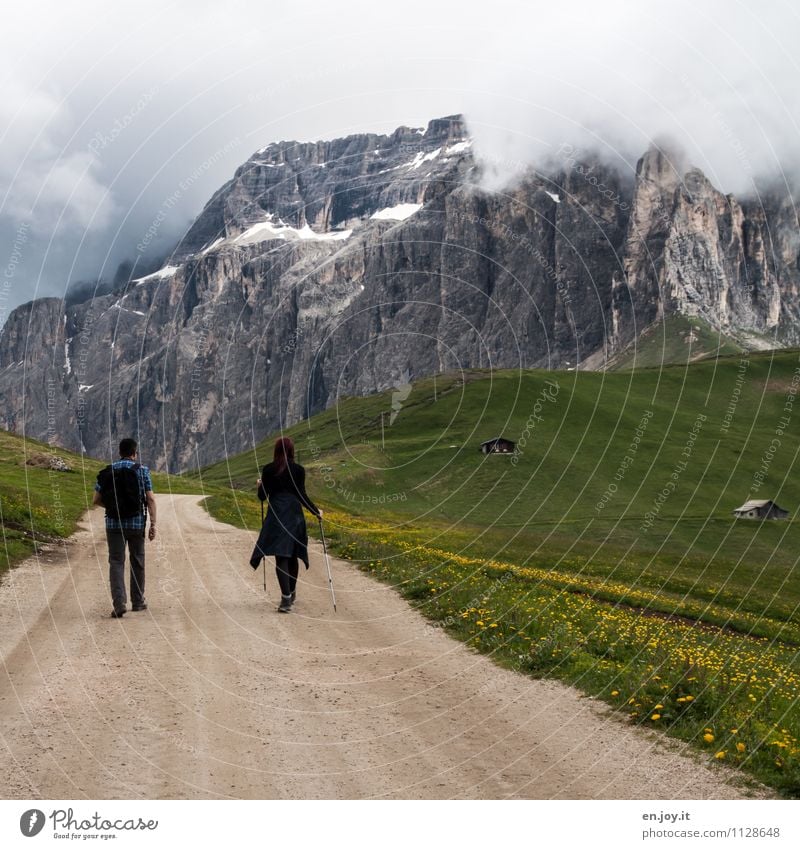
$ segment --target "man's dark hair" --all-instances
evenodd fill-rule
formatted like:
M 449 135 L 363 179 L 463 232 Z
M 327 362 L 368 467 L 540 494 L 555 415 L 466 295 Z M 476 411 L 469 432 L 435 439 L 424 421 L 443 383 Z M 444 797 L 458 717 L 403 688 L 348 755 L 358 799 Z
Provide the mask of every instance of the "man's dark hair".
M 137 441 L 131 438 L 125 438 L 120 441 L 119 448 L 120 457 L 124 458 L 131 457 L 135 454 L 138 448 L 138 444 Z

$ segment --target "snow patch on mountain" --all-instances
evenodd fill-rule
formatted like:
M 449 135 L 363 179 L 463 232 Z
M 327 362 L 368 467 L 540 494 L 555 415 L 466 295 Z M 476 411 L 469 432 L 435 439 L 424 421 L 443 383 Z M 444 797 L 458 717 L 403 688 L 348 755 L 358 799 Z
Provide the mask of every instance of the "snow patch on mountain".
M 382 209 L 372 215 L 370 219 L 381 220 L 392 220 L 401 221 L 405 220 L 417 212 L 422 208 L 423 204 L 403 203 L 392 207 Z
M 348 230 L 319 233 L 314 232 L 307 223 L 300 229 L 284 224 L 280 219 L 277 224 L 273 223 L 273 215 L 269 214 L 267 220 L 254 224 L 233 240 L 236 244 L 248 244 L 273 239 L 315 241 L 342 241 L 348 239 L 352 233 L 352 230 Z
M 179 270 L 181 266 L 174 266 L 168 265 L 153 273 L 134 280 L 137 286 L 143 285 L 146 281 L 156 279 L 166 279 L 175 275 Z

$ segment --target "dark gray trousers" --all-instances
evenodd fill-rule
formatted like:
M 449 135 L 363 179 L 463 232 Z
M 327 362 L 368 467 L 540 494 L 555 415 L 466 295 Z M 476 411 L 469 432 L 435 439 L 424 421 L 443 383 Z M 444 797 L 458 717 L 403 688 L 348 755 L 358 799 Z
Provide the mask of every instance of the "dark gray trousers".
M 276 571 L 282 595 L 288 596 L 295 592 L 299 569 L 298 557 L 290 557 L 276 556 Z
M 109 555 L 109 566 L 110 586 L 114 611 L 125 610 L 127 603 L 125 576 L 126 544 L 130 555 L 130 594 L 132 605 L 136 606 L 144 602 L 145 572 L 145 530 L 106 530 Z

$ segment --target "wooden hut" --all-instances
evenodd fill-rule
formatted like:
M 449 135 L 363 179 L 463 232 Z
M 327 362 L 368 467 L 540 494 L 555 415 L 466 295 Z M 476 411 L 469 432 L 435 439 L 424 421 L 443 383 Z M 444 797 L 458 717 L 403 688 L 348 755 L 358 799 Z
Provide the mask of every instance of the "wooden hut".
M 503 437 L 497 437 L 481 443 L 480 449 L 483 454 L 513 454 L 515 447 L 515 443 Z
M 788 511 L 781 508 L 772 500 L 749 500 L 733 511 L 734 515 L 738 518 L 769 519 L 775 519 L 786 518 L 788 515 Z

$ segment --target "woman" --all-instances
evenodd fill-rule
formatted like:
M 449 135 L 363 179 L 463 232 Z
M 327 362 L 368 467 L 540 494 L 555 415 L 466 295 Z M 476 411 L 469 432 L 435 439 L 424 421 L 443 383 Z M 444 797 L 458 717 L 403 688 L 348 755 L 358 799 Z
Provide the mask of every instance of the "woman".
M 265 555 L 274 555 L 276 559 L 276 571 L 281 592 L 280 612 L 289 613 L 296 596 L 296 586 L 299 568 L 298 560 L 302 558 L 307 570 L 309 566 L 307 547 L 308 540 L 303 506 L 319 519 L 323 514 L 310 499 L 305 491 L 305 469 L 294 461 L 294 444 L 291 438 L 283 437 L 276 440 L 273 461 L 263 467 L 261 478 L 257 481 L 258 487 L 257 493 L 261 502 L 269 498 L 269 508 L 250 562 L 251 566 L 256 569 Z

